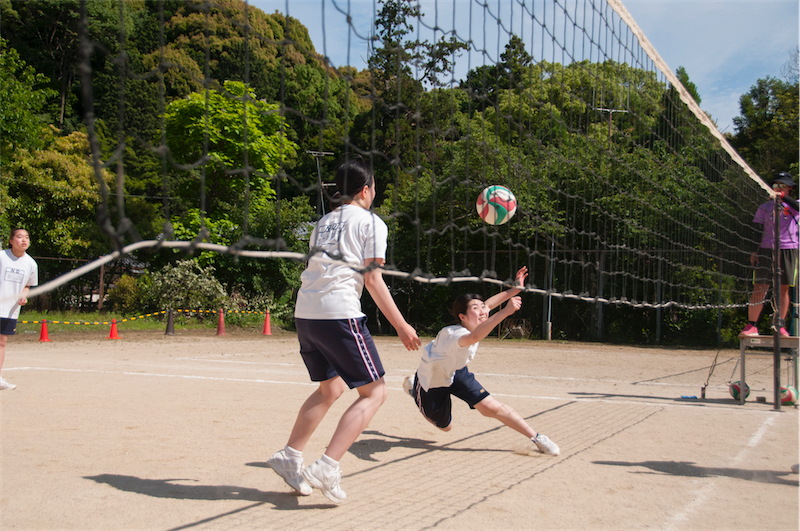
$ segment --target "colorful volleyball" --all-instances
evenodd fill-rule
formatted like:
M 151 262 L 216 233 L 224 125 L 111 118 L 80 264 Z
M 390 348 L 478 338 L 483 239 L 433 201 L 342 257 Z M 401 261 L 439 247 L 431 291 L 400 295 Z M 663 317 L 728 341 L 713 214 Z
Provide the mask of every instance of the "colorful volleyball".
M 499 185 L 493 185 L 484 189 L 478 197 L 476 204 L 476 208 L 479 215 L 486 223 L 493 225 L 500 225 L 509 221 L 515 214 L 517 207 L 517 202 L 513 193 L 506 187 Z
M 740 393 L 742 393 L 742 387 L 740 381 L 735 381 L 731 382 L 729 389 L 731 395 L 734 399 L 739 400 L 740 398 Z M 750 388 L 745 382 L 744 389 L 744 398 L 748 397 L 750 393 Z
M 793 405 L 797 403 L 798 399 L 798 393 L 797 389 L 791 386 L 785 387 L 781 386 L 780 393 L 781 404 L 786 405 Z

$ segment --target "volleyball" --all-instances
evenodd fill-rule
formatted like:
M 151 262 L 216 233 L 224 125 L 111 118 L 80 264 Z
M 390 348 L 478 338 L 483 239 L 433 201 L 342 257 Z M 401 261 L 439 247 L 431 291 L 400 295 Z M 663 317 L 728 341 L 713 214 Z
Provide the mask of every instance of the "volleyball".
M 517 207 L 517 202 L 513 193 L 506 187 L 499 185 L 492 185 L 484 189 L 478 197 L 476 204 L 477 211 L 482 220 L 491 225 L 501 225 L 509 221 L 515 214 Z
M 785 387 L 782 386 L 780 390 L 780 396 L 781 404 L 786 405 L 793 405 L 797 403 L 798 397 L 798 390 L 791 386 Z
M 731 395 L 734 399 L 738 400 L 740 399 L 741 385 L 739 380 L 731 382 L 729 389 Z M 745 382 L 744 389 L 744 398 L 748 397 L 750 393 L 750 388 Z

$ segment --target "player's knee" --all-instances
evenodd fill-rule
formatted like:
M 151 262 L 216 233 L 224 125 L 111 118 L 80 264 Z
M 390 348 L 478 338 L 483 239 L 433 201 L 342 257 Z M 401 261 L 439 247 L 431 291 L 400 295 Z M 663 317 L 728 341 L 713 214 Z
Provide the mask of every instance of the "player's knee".
M 494 399 L 490 396 L 475 405 L 475 408 L 484 416 L 492 418 L 496 418 L 508 406 Z
M 388 396 L 388 391 L 385 383 L 381 380 L 382 385 L 379 385 L 375 392 L 376 397 L 380 402 L 382 404 L 385 402 Z
M 324 401 L 330 404 L 334 402 L 348 389 L 347 384 L 340 378 L 338 377 L 321 383 L 318 391 L 322 396 Z
M 384 403 L 388 396 L 388 391 L 384 380 L 382 377 L 381 379 L 365 385 L 358 388 L 359 395 L 363 398 L 377 402 L 381 405 Z

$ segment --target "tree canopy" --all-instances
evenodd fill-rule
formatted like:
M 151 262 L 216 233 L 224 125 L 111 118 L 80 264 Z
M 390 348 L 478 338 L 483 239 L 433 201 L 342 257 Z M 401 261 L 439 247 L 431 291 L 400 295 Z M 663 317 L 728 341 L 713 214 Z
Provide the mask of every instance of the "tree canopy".
M 452 80 L 455 61 L 469 46 L 450 34 L 431 42 L 415 37 L 422 4 L 406 0 L 382 0 L 375 19 L 374 46 L 366 69 L 333 68 L 314 49 L 307 29 L 290 16 L 264 13 L 241 1 L 103 0 L 82 3 L 75 0 L 0 1 L 3 26 L 0 114 L 2 168 L 0 230 L 22 222 L 43 236 L 37 251 L 56 258 L 85 259 L 107 253 L 118 244 L 110 235 L 129 242 L 137 235 L 122 230 L 129 221 L 141 238 L 176 238 L 263 249 L 306 251 L 305 237 L 322 193 L 318 181 L 328 181 L 336 162 L 345 156 L 362 156 L 374 166 L 380 194 L 375 204 L 388 220 L 392 241 L 391 267 L 438 276 L 467 272 L 500 277 L 517 265 L 514 257 L 524 253 L 532 268 L 551 271 L 568 292 L 597 293 L 605 280 L 607 293 L 623 290 L 634 273 L 602 277 L 602 261 L 613 257 L 609 249 L 641 250 L 614 267 L 628 271 L 664 265 L 677 268 L 672 291 L 700 302 L 718 280 L 706 262 L 688 264 L 654 255 L 654 250 L 678 244 L 706 257 L 735 247 L 728 227 L 739 227 L 745 191 L 729 184 L 724 151 L 656 73 L 615 60 L 555 62 L 534 59 L 521 36 L 511 34 L 497 62 L 473 67 L 459 84 Z M 797 177 L 797 68 L 793 78 L 759 80 L 743 98 L 732 142 L 761 176 L 788 169 Z M 290 302 L 303 265 L 286 261 L 252 261 L 200 251 L 193 258 L 229 292 Z M 502 228 L 486 227 L 474 214 L 474 195 L 487 184 L 505 184 L 514 190 L 521 206 L 517 219 Z M 440 325 L 436 302 L 455 288 L 412 285 L 392 287 L 408 296 L 403 309 L 416 311 L 419 321 Z M 174 266 L 181 252 L 138 253 L 136 259 L 155 271 Z M 702 201 L 718 193 L 727 202 L 708 217 Z M 700 95 L 682 66 L 675 74 L 699 104 Z M 79 47 L 83 8 L 91 49 Z M 557 269 L 547 260 L 556 245 L 565 253 Z M 628 330 L 630 315 L 620 311 L 616 326 Z M 573 312 L 588 323 L 590 305 Z

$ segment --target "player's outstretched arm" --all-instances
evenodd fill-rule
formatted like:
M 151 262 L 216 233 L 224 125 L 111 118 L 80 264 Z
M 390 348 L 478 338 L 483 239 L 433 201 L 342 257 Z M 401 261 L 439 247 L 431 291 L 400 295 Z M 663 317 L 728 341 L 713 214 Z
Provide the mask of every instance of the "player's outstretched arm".
M 507 300 L 519 294 L 524 287 L 526 279 L 528 275 L 528 270 L 526 266 L 521 267 L 516 274 L 516 284 L 520 288 L 511 288 L 495 295 L 485 301 L 486 306 L 491 310 L 497 307 Z
M 408 324 L 397 307 L 382 276 L 382 271 L 379 267 L 364 273 L 365 286 L 380 310 L 395 329 L 404 346 L 409 350 L 418 350 L 421 343 L 416 332 L 412 326 Z M 382 266 L 384 262 L 382 259 L 373 258 L 369 259 L 365 259 L 364 266 L 369 267 L 374 261 Z

